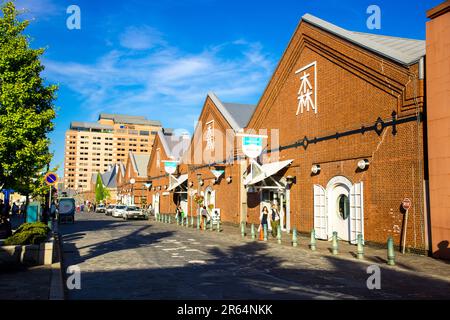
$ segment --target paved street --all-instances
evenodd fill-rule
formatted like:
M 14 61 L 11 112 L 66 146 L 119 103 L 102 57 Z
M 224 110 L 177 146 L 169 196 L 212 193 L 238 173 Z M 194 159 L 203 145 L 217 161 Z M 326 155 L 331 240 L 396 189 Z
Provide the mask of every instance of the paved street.
M 381 262 L 381 290 L 369 290 L 366 285 L 368 275 L 366 269 L 372 262 L 333 256 L 325 252 L 312 252 L 302 247 L 279 246 L 273 239 L 269 244 L 249 240 L 242 241 L 238 234 L 210 232 L 152 221 L 125 221 L 100 214 L 85 214 L 77 214 L 78 219 L 74 225 L 62 225 L 59 230 L 64 236 L 64 252 L 65 266 L 78 265 L 81 270 L 81 289 L 68 291 L 68 299 L 352 299 L 364 298 L 373 299 L 426 299 L 433 298 L 448 299 L 450 295 L 450 278 L 441 277 L 430 277 L 413 269 L 402 271 L 398 268 L 389 267 Z M 442 268 L 449 268 L 448 264 L 432 260 Z M 418 257 L 419 261 L 431 260 L 430 258 Z

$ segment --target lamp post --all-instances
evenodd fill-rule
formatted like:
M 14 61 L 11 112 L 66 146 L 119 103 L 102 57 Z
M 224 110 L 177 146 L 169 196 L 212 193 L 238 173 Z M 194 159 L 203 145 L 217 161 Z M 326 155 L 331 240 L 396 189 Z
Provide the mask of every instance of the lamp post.
M 134 178 L 131 178 L 129 182 L 130 182 L 131 186 L 131 205 L 134 205 L 134 186 L 135 182 L 136 182 Z
M 201 173 L 197 173 L 198 187 L 198 195 L 201 196 L 201 181 L 202 181 L 201 179 L 202 175 Z M 201 213 L 200 204 L 198 204 L 199 209 L 198 214 L 199 216 Z

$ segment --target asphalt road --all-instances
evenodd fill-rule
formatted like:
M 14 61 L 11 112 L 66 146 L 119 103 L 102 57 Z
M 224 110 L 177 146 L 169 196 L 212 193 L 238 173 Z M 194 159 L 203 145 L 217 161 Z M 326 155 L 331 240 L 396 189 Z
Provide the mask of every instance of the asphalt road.
M 366 282 L 370 275 L 366 272 L 370 263 L 351 260 L 298 248 L 279 246 L 274 242 L 268 243 L 241 239 L 234 234 L 204 231 L 152 221 L 125 221 L 100 214 L 84 213 L 78 215 L 75 225 L 60 225 L 60 231 L 63 235 L 64 268 L 73 265 L 79 266 L 81 288 L 68 291 L 68 299 L 361 299 L 448 299 L 450 295 L 450 282 L 409 272 L 399 271 L 381 264 L 381 289 L 368 289 Z

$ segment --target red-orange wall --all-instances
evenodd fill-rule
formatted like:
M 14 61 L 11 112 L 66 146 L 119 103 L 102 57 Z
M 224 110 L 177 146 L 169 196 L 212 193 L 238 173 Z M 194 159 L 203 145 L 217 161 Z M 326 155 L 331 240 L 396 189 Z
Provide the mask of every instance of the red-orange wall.
M 426 23 L 426 51 L 427 107 L 428 145 L 429 175 L 430 203 L 431 229 L 432 252 L 435 257 L 450 259 L 450 250 L 449 246 L 450 236 L 450 10 L 450 0 L 426 13 L 431 20 Z

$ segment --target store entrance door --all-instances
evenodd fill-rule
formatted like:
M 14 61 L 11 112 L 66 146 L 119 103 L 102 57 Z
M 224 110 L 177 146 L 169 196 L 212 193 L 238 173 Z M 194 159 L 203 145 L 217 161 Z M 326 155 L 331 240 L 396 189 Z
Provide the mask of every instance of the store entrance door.
M 261 193 L 261 202 L 260 211 L 266 206 L 269 212 L 269 221 L 271 218 L 271 209 L 273 204 L 275 204 L 279 211 L 280 219 L 280 223 L 282 231 L 287 231 L 287 222 L 288 218 L 287 216 L 285 191 L 277 190 L 279 189 L 273 190 L 265 190 L 263 189 Z M 268 229 L 271 230 L 271 226 L 269 222 Z

